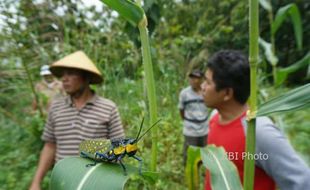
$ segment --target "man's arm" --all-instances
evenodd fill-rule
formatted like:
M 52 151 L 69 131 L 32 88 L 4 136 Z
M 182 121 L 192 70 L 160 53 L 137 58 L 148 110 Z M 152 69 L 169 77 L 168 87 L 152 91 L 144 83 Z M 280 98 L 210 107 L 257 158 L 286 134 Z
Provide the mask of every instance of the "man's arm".
M 279 129 L 275 127 L 270 119 L 266 117 L 262 117 L 257 119 L 256 140 L 256 152 L 257 154 L 261 153 L 267 155 L 263 158 L 256 160 L 256 165 L 260 167 L 270 176 L 274 179 L 279 189 L 284 190 L 295 190 L 308 189 L 310 186 L 310 169 L 306 164 L 299 156 L 295 151 L 286 138 Z
M 31 185 L 29 189 L 30 190 L 39 190 L 41 189 L 40 186 L 42 180 L 47 172 L 53 164 L 54 163 L 56 148 L 56 144 L 52 143 L 46 142 L 41 152 L 39 161 L 38 168 L 37 169 Z
M 185 107 L 184 103 L 185 99 L 184 90 L 182 90 L 179 95 L 178 107 L 179 109 L 180 115 L 182 119 L 183 121 L 185 117 Z

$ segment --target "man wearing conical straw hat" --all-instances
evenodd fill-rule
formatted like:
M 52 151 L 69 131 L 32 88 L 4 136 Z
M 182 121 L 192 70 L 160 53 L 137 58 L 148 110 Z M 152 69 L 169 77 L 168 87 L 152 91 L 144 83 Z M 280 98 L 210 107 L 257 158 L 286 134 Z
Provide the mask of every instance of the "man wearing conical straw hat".
M 90 84 L 100 84 L 103 80 L 102 75 L 94 64 L 81 50 L 65 57 L 54 63 L 50 66 L 50 70 L 53 74 L 61 79 L 63 87 L 68 96 L 53 102 L 50 108 L 45 128 L 42 137 L 45 144 L 42 150 L 37 170 L 30 189 L 40 189 L 40 184 L 46 173 L 53 163 L 68 156 L 79 156 L 79 146 L 80 142 L 86 139 L 104 138 L 111 139 L 124 137 L 124 133 L 117 107 L 113 101 L 98 96 L 90 88 Z

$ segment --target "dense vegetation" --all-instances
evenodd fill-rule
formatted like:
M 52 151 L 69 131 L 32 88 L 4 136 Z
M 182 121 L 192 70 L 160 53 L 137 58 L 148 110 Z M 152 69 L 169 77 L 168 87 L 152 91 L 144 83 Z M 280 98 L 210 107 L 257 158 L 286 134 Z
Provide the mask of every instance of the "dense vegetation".
M 104 75 L 105 81 L 102 86 L 94 87 L 97 93 L 113 100 L 118 104 L 127 136 L 135 136 L 143 115 L 148 115 L 144 82 L 144 73 L 141 63 L 140 44 L 138 31 L 123 19 L 104 6 L 99 10 L 94 7 L 84 7 L 81 0 L 53 0 L 40 2 L 27 0 L 1 2 L 0 50 L 0 91 L 0 126 L 1 130 L 0 139 L 0 164 L 2 168 L 0 174 L 0 189 L 27 189 L 35 170 L 40 150 L 43 144 L 40 138 L 44 125 L 45 118 L 38 113 L 31 110 L 31 103 L 34 97 L 31 85 L 40 80 L 39 69 L 41 65 L 50 63 L 78 49 L 84 50 L 98 66 Z M 206 59 L 214 52 L 220 49 L 229 48 L 240 49 L 247 53 L 248 47 L 248 10 L 246 1 L 229 0 L 225 1 L 185 0 L 180 1 L 147 0 L 144 5 L 149 21 L 154 71 L 156 82 L 157 100 L 160 116 L 163 120 L 159 130 L 160 136 L 159 144 L 158 167 L 161 177 L 157 185 L 159 189 L 185 189 L 184 178 L 184 169 L 182 165 L 182 149 L 183 143 L 181 123 L 177 107 L 178 95 L 181 89 L 187 85 L 186 74 L 193 67 L 202 67 Z M 310 3 L 305 0 L 294 1 L 300 10 L 303 29 L 303 49 L 297 50 L 291 22 L 287 19 L 283 22 L 289 27 L 281 27 L 275 38 L 277 54 L 279 61 L 277 67 L 286 67 L 299 60 L 306 55 L 310 48 L 309 37 L 310 25 L 305 22 L 310 19 L 309 7 Z M 296 150 L 301 153 L 306 161 L 310 164 L 310 122 L 309 109 L 302 111 L 273 117 L 277 123 L 286 133 Z M 271 67 L 264 58 L 263 52 L 261 52 L 261 63 L 259 70 L 260 101 L 264 101 L 293 87 L 309 82 L 309 68 L 305 67 L 290 75 L 289 79 L 279 86 L 275 87 L 272 80 Z M 270 35 L 269 21 L 265 10 L 261 8 L 260 29 L 261 37 L 268 40 Z M 140 145 L 140 154 L 144 161 L 145 166 L 149 166 L 149 159 L 151 143 L 150 138 L 146 137 Z M 272 2 L 274 13 L 279 8 L 291 2 L 284 0 Z M 49 176 L 45 178 L 44 189 L 48 187 Z

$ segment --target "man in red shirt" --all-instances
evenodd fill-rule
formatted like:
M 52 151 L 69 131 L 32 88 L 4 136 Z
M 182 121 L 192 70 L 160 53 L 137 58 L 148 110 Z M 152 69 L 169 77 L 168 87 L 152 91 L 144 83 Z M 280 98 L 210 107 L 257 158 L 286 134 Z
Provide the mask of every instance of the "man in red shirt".
M 283 190 L 302 190 L 310 188 L 310 169 L 305 163 L 296 153 L 281 131 L 275 127 L 272 121 L 266 117 L 258 117 L 256 121 L 256 151 L 255 155 L 249 155 L 245 154 L 245 142 L 247 126 L 246 119 L 246 111 L 249 109 L 246 103 L 250 93 L 250 72 L 248 60 L 242 53 L 232 50 L 225 50 L 215 53 L 208 62 L 205 74 L 205 80 L 202 86 L 204 101 L 207 106 L 216 109 L 210 120 L 209 125 L 208 144 L 213 144 L 224 147 L 228 157 L 236 166 L 242 183 L 243 177 L 244 162 L 245 158 L 250 156 L 255 159 L 255 167 L 254 190 L 275 190 L 276 186 Z M 205 190 L 211 189 L 211 177 L 207 172 L 205 183 Z

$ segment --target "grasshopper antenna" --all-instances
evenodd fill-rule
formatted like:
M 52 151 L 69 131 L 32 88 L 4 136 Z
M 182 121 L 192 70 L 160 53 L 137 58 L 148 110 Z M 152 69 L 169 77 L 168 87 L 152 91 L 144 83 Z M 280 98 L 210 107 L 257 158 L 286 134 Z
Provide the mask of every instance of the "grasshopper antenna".
M 139 130 L 139 131 L 135 140 L 136 142 L 139 137 L 140 133 L 141 133 L 144 121 L 144 117 L 143 116 L 142 120 Z
M 156 122 L 142 134 L 137 140 L 137 142 L 151 129 L 158 123 L 162 120 L 160 119 Z

